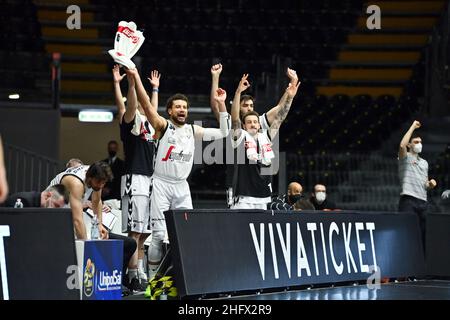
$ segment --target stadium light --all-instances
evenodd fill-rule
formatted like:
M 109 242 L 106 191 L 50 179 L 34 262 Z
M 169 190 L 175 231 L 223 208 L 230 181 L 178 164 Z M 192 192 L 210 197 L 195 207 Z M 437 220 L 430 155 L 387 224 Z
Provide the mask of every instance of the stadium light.
M 78 116 L 78 120 L 81 122 L 112 122 L 113 120 L 113 114 L 111 111 L 93 110 L 83 110 L 79 112 Z
M 9 99 L 14 100 L 16 100 L 20 98 L 20 95 L 18 93 L 14 93 L 9 95 Z

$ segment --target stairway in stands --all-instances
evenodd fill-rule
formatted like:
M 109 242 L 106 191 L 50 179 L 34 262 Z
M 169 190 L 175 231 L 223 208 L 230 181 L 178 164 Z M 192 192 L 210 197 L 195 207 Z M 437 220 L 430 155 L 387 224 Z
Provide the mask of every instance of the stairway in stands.
M 328 81 L 324 85 L 317 88 L 317 93 L 326 95 L 345 94 L 352 96 L 360 94 L 369 94 L 373 96 L 378 96 L 382 94 L 388 94 L 398 97 L 403 93 L 406 85 L 413 86 L 413 91 L 421 89 L 421 83 L 415 83 L 413 76 L 421 56 L 421 51 L 426 45 L 432 29 L 436 24 L 446 5 L 446 1 L 442 0 L 412 1 L 406 0 L 384 1 L 375 1 L 365 4 L 363 13 L 369 5 L 378 5 L 381 10 L 381 29 L 369 30 L 366 26 L 366 21 L 369 15 L 363 15 L 359 18 L 356 30 L 348 36 L 346 44 L 342 47 L 337 60 L 330 69 Z
M 92 5 L 89 0 L 33 0 L 38 10 L 38 18 L 41 25 L 41 31 L 47 53 L 59 52 L 62 56 L 62 63 L 61 99 L 61 103 L 104 104 L 113 104 L 111 75 L 108 67 L 109 55 L 105 52 L 113 46 L 113 39 L 101 39 L 101 27 L 109 26 L 109 23 L 96 22 L 96 6 Z M 69 30 L 66 25 L 66 21 L 70 14 L 66 12 L 68 6 L 73 4 L 78 5 L 81 10 L 81 29 Z

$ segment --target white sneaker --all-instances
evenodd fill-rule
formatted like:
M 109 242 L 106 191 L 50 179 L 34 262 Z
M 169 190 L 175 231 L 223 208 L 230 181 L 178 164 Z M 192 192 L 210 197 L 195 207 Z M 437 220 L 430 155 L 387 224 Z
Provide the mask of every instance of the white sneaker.
M 141 282 L 145 281 L 146 283 L 148 280 L 147 274 L 143 271 L 144 270 L 139 269 L 138 272 L 138 277 Z

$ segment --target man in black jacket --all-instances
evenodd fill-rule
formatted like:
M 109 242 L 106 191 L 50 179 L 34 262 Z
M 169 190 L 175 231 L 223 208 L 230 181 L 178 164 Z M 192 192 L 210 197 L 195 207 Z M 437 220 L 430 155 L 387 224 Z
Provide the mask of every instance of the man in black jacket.
M 40 208 L 38 207 L 47 208 L 60 208 L 64 206 L 68 201 L 68 194 L 64 185 L 59 184 L 54 186 L 43 192 L 29 191 L 31 192 L 21 192 L 10 195 L 2 206 L 7 207 L 15 207 L 24 208 L 29 207 Z
M 336 209 L 336 205 L 334 203 L 327 199 L 327 196 L 326 189 L 325 185 L 320 184 L 316 184 L 314 187 L 314 191 L 311 196 L 310 201 L 313 205 L 316 211 L 317 210 L 321 210 L 328 211 Z
M 108 142 L 108 158 L 101 161 L 108 163 L 111 168 L 112 174 L 113 172 L 113 177 L 112 181 L 106 183 L 105 187 L 103 189 L 102 199 L 105 200 L 111 199 L 115 199 L 120 200 L 121 196 L 120 192 L 121 180 L 122 175 L 124 175 L 125 171 L 125 163 L 122 159 L 118 158 L 117 154 L 119 147 L 118 142 L 113 140 Z

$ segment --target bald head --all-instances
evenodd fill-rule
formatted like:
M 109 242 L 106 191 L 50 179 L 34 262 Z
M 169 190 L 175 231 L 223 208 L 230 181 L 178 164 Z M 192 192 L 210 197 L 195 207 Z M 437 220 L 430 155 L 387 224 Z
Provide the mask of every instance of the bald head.
M 288 186 L 288 195 L 302 194 L 303 189 L 300 183 L 296 182 L 291 182 Z

